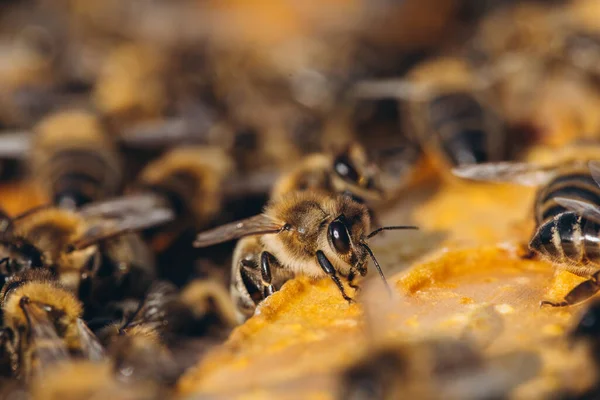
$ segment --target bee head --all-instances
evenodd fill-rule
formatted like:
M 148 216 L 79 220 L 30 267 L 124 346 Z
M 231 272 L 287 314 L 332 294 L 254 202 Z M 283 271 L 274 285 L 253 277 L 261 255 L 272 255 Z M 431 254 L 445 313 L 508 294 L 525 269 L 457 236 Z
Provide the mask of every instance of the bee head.
M 363 148 L 357 144 L 351 144 L 342 151 L 336 154 L 333 158 L 334 184 L 338 191 L 343 191 L 349 185 L 359 191 L 361 195 L 368 196 L 371 191 L 379 192 L 381 191 L 377 184 L 376 177 L 376 169 L 369 161 Z M 366 191 L 368 193 L 361 193 Z

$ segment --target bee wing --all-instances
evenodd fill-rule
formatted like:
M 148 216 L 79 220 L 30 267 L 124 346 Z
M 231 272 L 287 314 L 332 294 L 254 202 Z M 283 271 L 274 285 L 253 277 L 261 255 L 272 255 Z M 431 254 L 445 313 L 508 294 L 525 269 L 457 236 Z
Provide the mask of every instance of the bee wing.
M 130 195 L 88 204 L 80 209 L 79 213 L 86 218 L 121 218 L 133 215 L 138 215 L 142 216 L 159 211 L 163 214 L 170 214 L 174 219 L 174 213 L 165 203 L 162 197 L 149 194 L 141 194 L 137 195 Z
M 569 210 L 574 212 L 595 223 L 600 224 L 600 209 L 596 205 L 583 201 L 571 198 L 558 197 L 554 199 L 559 205 L 564 207 Z
M 280 232 L 285 226 L 276 222 L 264 214 L 261 214 L 256 216 L 235 222 L 230 223 L 198 234 L 194 243 L 194 247 L 205 247 L 231 240 L 238 239 L 245 236 L 265 234 L 276 233 Z
M 588 164 L 590 171 L 591 174 L 595 182 L 600 186 L 600 162 L 598 161 L 590 161 Z
M 57 362 L 68 360 L 70 356 L 65 343 L 58 335 L 53 325 L 48 318 L 46 311 L 38 304 L 31 302 L 23 302 L 21 306 L 29 324 L 31 347 L 34 349 L 37 363 L 38 373 L 42 372 L 52 365 Z
M 178 291 L 174 284 L 163 281 L 159 281 L 152 284 L 145 297 L 141 302 L 137 310 L 124 324 L 122 328 L 125 329 L 143 323 L 152 323 L 156 322 L 161 323 L 165 318 L 165 307 L 168 302 L 177 298 Z
M 135 232 L 172 221 L 174 217 L 172 210 L 166 209 L 155 209 L 143 214 L 134 214 L 118 218 L 102 218 L 91 223 L 88 229 L 82 234 L 80 238 L 70 243 L 71 251 L 83 249 L 104 240 L 116 237 L 125 233 Z
M 0 235 L 4 234 L 8 234 L 9 235 L 12 233 L 13 229 L 13 221 L 11 217 L 7 214 L 5 210 L 0 208 Z
M 418 84 L 405 79 L 378 79 L 376 80 L 366 80 L 356 83 L 352 89 L 351 93 L 355 98 L 362 99 L 379 99 L 391 97 L 409 101 L 425 101 L 430 98 L 434 91 L 429 86 L 422 84 Z
M 14 159 L 19 160 L 25 158 L 29 152 L 31 140 L 33 136 L 30 132 L 24 131 L 5 131 L 0 134 L 0 159 Z
M 458 167 L 452 169 L 452 173 L 456 176 L 465 179 L 478 181 L 515 183 L 525 186 L 537 186 L 548 182 L 555 174 L 557 166 L 542 166 L 529 163 L 497 162 L 499 163 L 489 163 L 466 165 Z
M 87 359 L 94 361 L 99 361 L 104 359 L 105 353 L 103 348 L 98 339 L 85 323 L 82 319 L 77 319 L 77 328 L 79 333 L 80 343 L 83 355 Z

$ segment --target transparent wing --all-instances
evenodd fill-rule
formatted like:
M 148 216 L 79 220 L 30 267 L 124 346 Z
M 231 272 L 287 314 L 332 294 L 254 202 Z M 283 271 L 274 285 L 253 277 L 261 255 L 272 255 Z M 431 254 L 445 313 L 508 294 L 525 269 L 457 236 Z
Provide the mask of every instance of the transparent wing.
M 194 243 L 194 247 L 204 247 L 240 238 L 245 236 L 265 234 L 278 233 L 283 229 L 283 225 L 274 221 L 265 215 L 262 214 L 246 219 L 221 226 L 198 234 Z
M 588 164 L 590 171 L 591 174 L 595 182 L 600 186 L 600 162 L 598 161 L 590 161 Z
M 12 233 L 13 229 L 13 221 L 12 219 L 4 209 L 0 208 L 0 235 L 6 234 L 9 235 Z
M 364 99 L 396 98 L 409 101 L 424 101 L 431 97 L 433 90 L 428 86 L 421 84 L 417 84 L 404 79 L 381 79 L 377 80 L 366 80 L 356 83 L 352 90 L 352 94 L 355 98 Z
M 106 217 L 91 221 L 89 228 L 82 234 L 80 238 L 71 243 L 70 250 L 80 250 L 102 241 L 119 236 L 126 233 L 136 232 L 145 229 L 167 223 L 173 220 L 174 216 L 173 212 L 169 209 L 155 209 L 142 214 L 132 214 L 127 216 L 110 218 Z
M 574 212 L 595 223 L 600 224 L 600 208 L 593 204 L 583 201 L 570 198 L 558 197 L 554 199 L 559 205 L 564 207 L 569 210 Z
M 499 163 L 488 163 L 468 165 L 457 167 L 452 169 L 452 173 L 456 176 L 465 179 L 479 181 L 516 183 L 525 186 L 538 186 L 547 183 L 555 174 L 557 166 L 541 166 L 529 163 L 497 162 Z
M 174 216 L 172 211 L 161 196 L 158 196 L 148 193 L 136 195 L 130 195 L 93 203 L 86 205 L 79 210 L 80 214 L 87 218 L 121 218 L 133 215 L 146 215 L 157 211 L 163 214 L 170 214 Z
M 34 364 L 36 367 L 36 373 L 42 373 L 55 363 L 67 360 L 70 358 L 67 347 L 63 340 L 59 337 L 53 325 L 48 318 L 47 314 L 42 304 L 26 301 L 21 301 L 21 307 L 27 319 L 29 327 L 31 341 L 30 345 L 33 350 L 33 356 L 35 357 Z
M 82 319 L 77 319 L 77 328 L 79 333 L 80 343 L 83 355 L 87 359 L 93 361 L 99 361 L 104 359 L 105 355 L 104 349 L 97 338 L 94 334 L 85 323 Z
M 29 154 L 31 140 L 33 136 L 30 132 L 24 131 L 4 131 L 0 133 L 0 159 L 14 159 L 18 160 L 23 159 Z
M 135 313 L 123 324 L 122 329 L 126 329 L 138 325 L 148 323 L 157 323 L 162 324 L 166 317 L 166 312 L 168 303 L 177 299 L 178 293 L 176 286 L 168 282 L 163 281 L 159 281 L 152 284 L 145 297 L 141 302 Z

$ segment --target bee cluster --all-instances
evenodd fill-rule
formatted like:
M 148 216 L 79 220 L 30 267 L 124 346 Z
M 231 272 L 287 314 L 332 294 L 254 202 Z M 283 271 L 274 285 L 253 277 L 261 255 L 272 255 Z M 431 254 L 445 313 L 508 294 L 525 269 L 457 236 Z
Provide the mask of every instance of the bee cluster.
M 600 124 L 594 105 L 599 105 L 600 3 L 596 0 L 511 2 L 456 0 L 440 6 L 441 30 L 452 27 L 452 34 L 428 40 L 398 40 L 374 29 L 392 25 L 412 2 L 352 2 L 323 18 L 308 5 L 183 1 L 130 2 L 73 0 L 25 1 L 0 1 L 0 154 L 3 178 L 31 180 L 45 201 L 18 214 L 0 213 L 0 397 L 18 394 L 35 398 L 163 398 L 172 396 L 180 376 L 235 327 L 253 316 L 262 302 L 296 276 L 332 280 L 343 302 L 359 302 L 360 281 L 371 262 L 387 286 L 385 275 L 367 241 L 383 231 L 418 229 L 411 225 L 380 226 L 378 215 L 399 201 L 402 192 L 419 184 L 419 177 L 507 182 L 539 187 L 534 207 L 536 228 L 524 257 L 534 257 L 586 279 L 559 301 L 541 301 L 545 306 L 568 307 L 587 300 L 600 290 L 600 164 L 594 163 Z M 477 340 L 434 338 L 407 344 L 386 344 L 340 373 L 339 398 L 446 398 L 469 399 L 504 398 L 541 369 L 537 355 L 524 351 L 486 356 Z M 593 302 L 569 337 L 589 342 L 594 361 L 598 363 L 600 313 Z M 532 147 L 552 150 L 552 162 L 535 162 L 528 154 Z M 273 13 L 290 27 L 270 32 Z M 600 390 L 593 386 L 581 398 L 594 398 Z

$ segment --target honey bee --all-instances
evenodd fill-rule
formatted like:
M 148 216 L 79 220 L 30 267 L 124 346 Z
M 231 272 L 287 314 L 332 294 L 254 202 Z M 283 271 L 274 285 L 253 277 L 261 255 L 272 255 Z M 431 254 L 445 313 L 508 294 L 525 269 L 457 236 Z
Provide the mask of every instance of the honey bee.
M 368 149 L 369 157 L 377 167 L 380 186 L 385 188 L 386 195 L 392 194 L 398 190 L 406 187 L 416 169 L 417 164 L 422 158 L 422 150 L 420 144 L 410 135 L 403 132 L 402 126 L 400 104 L 398 98 L 389 97 L 374 99 L 357 99 L 348 106 L 350 115 L 347 119 L 349 129 L 364 148 Z
M 595 0 L 577 0 L 548 5 L 537 2 L 518 2 L 498 9 L 483 20 L 474 36 L 466 46 L 467 53 L 471 53 L 471 61 L 475 63 L 483 62 L 493 64 L 507 57 L 520 60 L 522 67 L 518 72 L 499 82 L 494 91 L 503 114 L 507 120 L 534 128 L 535 139 L 554 146 L 561 146 L 573 139 L 597 134 L 600 122 L 594 113 L 599 101 L 597 86 L 598 78 L 597 60 L 599 52 L 598 39 L 599 26 L 597 22 L 598 10 Z
M 29 270 L 10 277 L 0 292 L 2 303 L 4 330 L 9 335 L 8 346 L 11 353 L 12 368 L 15 376 L 28 380 L 34 375 L 42 373 L 55 363 L 68 360 L 73 355 L 96 361 L 103 359 L 104 351 L 98 340 L 82 320 L 83 307 L 73 294 L 59 284 L 49 270 Z
M 230 240 L 247 237 L 256 237 L 259 241 L 246 241 L 243 248 L 237 248 L 233 266 L 234 276 L 232 291 L 243 290 L 235 295 L 243 315 L 247 314 L 248 306 L 255 302 L 252 297 L 263 299 L 276 291 L 276 284 L 274 280 L 279 270 L 288 271 L 292 274 L 301 274 L 316 278 L 329 276 L 337 286 L 343 298 L 348 301 L 353 301 L 347 294 L 340 277 L 346 278 L 352 287 L 357 275 L 364 276 L 367 272 L 367 257 L 371 257 L 381 277 L 385 281 L 383 273 L 371 250 L 367 244 L 367 240 L 383 230 L 400 229 L 417 229 L 412 226 L 397 226 L 383 227 L 369 233 L 370 221 L 368 209 L 363 205 L 345 196 L 334 197 L 318 192 L 294 192 L 273 201 L 266 207 L 264 213 L 247 219 L 231 223 L 199 234 L 194 244 L 197 247 L 204 247 Z
M 579 318 L 577 323 L 569 333 L 569 338 L 575 341 L 579 340 L 588 341 L 591 348 L 590 354 L 592 355 L 597 366 L 600 366 L 600 306 L 600 302 L 597 300 L 590 301 L 590 303 Z
M 488 90 L 490 84 L 504 74 L 502 68 L 511 69 L 504 65 L 499 65 L 494 71 L 484 72 L 477 72 L 463 59 L 456 57 L 444 57 L 420 64 L 408 73 L 407 80 L 362 82 L 355 87 L 355 96 L 360 99 L 397 98 L 407 100 L 403 106 L 403 115 L 407 125 L 405 129 L 417 140 L 421 143 L 425 153 L 445 171 L 449 167 L 484 162 L 505 160 L 510 156 L 511 152 L 506 124 L 493 103 L 493 99 Z
M 8 253 L 5 257 L 6 276 L 23 269 L 48 269 L 55 273 L 62 285 L 78 295 L 81 300 L 87 303 L 93 293 L 99 291 L 95 287 L 99 278 L 106 272 L 107 262 L 121 260 L 125 267 L 112 266 L 121 272 L 115 274 L 111 269 L 110 282 L 124 280 L 124 276 L 131 275 L 135 276 L 135 284 L 142 285 L 144 281 L 149 283 L 140 291 L 145 292 L 150 281 L 154 274 L 151 263 L 136 263 L 130 260 L 138 260 L 140 250 L 134 247 L 120 249 L 131 251 L 126 257 L 112 251 L 108 253 L 114 255 L 118 258 L 113 260 L 102 257 L 102 246 L 111 246 L 111 240 L 118 240 L 120 236 L 149 226 L 145 223 L 153 219 L 153 215 L 144 215 L 144 219 L 136 215 L 131 216 L 100 214 L 84 209 L 80 212 L 45 206 L 30 211 L 9 220 L 10 225 L 3 233 L 3 244 Z M 164 221 L 164 216 L 155 221 Z M 109 241 L 107 245 L 99 242 Z M 135 243 L 129 239 L 128 244 Z M 166 215 L 168 221 L 171 215 Z M 115 295 L 112 289 L 109 293 Z
M 595 162 L 588 163 L 583 160 L 574 160 L 557 165 L 544 166 L 527 163 L 496 163 L 457 168 L 453 171 L 457 176 L 473 180 L 515 182 L 524 185 L 540 186 L 537 192 L 534 207 L 535 220 L 537 228 L 529 243 L 530 250 L 560 268 L 582 277 L 589 278 L 570 291 L 561 302 L 542 301 L 542 304 L 554 306 L 568 306 L 585 300 L 600 290 L 598 262 L 598 237 L 600 230 L 600 214 L 598 210 L 600 199 L 600 165 Z
M 503 353 L 496 353 L 491 356 L 485 351 L 502 333 L 503 317 L 489 305 L 478 306 L 466 319 L 462 329 L 452 334 L 444 335 L 425 333 L 412 338 L 395 335 L 402 324 L 397 318 L 402 301 L 385 296 L 377 281 L 366 284 L 360 296 L 367 336 L 367 350 L 342 369 L 337 378 L 337 399 L 372 399 L 420 398 L 435 399 L 441 398 L 464 399 L 506 398 L 513 388 L 537 375 L 541 367 L 540 357 L 536 353 L 518 349 Z M 490 329 L 490 323 L 496 327 Z M 482 325 L 482 320 L 488 321 Z
M 78 400 L 102 399 L 125 400 L 145 400 L 167 398 L 168 394 L 156 383 L 146 381 L 138 383 L 134 382 L 120 382 L 114 374 L 108 362 L 94 362 L 83 360 L 72 360 L 71 362 L 58 364 L 39 379 L 34 379 L 29 386 L 27 391 L 15 391 L 7 395 L 7 399 L 29 398 L 39 400 L 59 400 L 63 399 Z
M 144 119 L 158 118 L 162 115 L 167 105 L 167 88 L 162 78 L 166 67 L 166 60 L 159 50 L 142 43 L 126 43 L 114 47 L 103 61 L 93 92 L 94 103 L 101 112 L 117 123 L 127 123 Z
M 343 194 L 348 195 L 358 202 L 375 201 L 381 198 L 382 192 L 377 181 L 377 170 L 374 164 L 370 162 L 363 147 L 357 143 L 350 143 L 340 151 L 331 154 L 319 153 L 307 156 L 300 164 L 276 182 L 271 193 L 272 198 L 280 197 L 294 191 L 303 190 L 320 190 L 333 194 Z
M 158 225 L 150 220 L 160 221 L 163 217 L 171 225 L 161 230 L 168 233 L 161 234 L 157 240 L 164 239 L 169 243 L 175 235 L 191 225 L 203 226 L 213 219 L 221 206 L 223 180 L 232 167 L 231 161 L 224 151 L 213 147 L 203 146 L 191 146 L 172 149 L 158 159 L 152 162 L 142 171 L 130 193 L 120 197 L 98 202 L 86 208 L 87 212 L 98 215 L 134 215 L 130 219 L 134 224 L 138 218 L 141 222 L 148 216 L 148 227 Z M 165 244 L 157 244 L 158 247 L 164 248 Z
M 587 347 L 587 351 L 591 360 L 596 368 L 595 374 L 595 380 L 591 387 L 587 388 L 583 393 L 565 393 L 561 398 L 566 399 L 588 399 L 597 398 L 600 394 L 600 339 L 600 303 L 597 299 L 593 299 L 590 303 L 584 310 L 568 333 L 568 339 L 571 344 L 584 343 Z
M 41 250 L 35 246 L 25 238 L 14 235 L 14 221 L 24 216 L 23 215 L 12 218 L 2 210 L 0 210 L 0 276 L 4 280 L 10 276 L 24 270 L 44 268 L 46 265 L 44 256 Z
M 169 348 L 178 344 L 184 336 L 207 335 L 214 324 L 232 328 L 235 324 L 233 306 L 226 290 L 216 282 L 198 281 L 191 282 L 180 292 L 173 284 L 163 281 L 156 281 L 150 288 L 136 310 L 131 314 L 125 317 L 122 323 L 114 324 L 104 328 L 100 336 L 107 343 L 108 351 L 112 356 L 115 371 L 122 381 L 136 379 L 142 380 L 159 381 L 171 386 L 183 371 L 180 365 L 175 362 L 173 355 Z
M 95 116 L 84 111 L 70 110 L 51 115 L 40 122 L 34 129 L 35 133 L 30 152 L 30 160 L 31 174 L 53 203 L 60 207 L 75 209 L 84 204 L 116 195 L 120 189 L 122 178 L 121 163 L 116 147 L 111 141 Z
M 467 341 L 448 338 L 431 338 L 401 343 L 389 344 L 371 352 L 344 370 L 341 377 L 338 392 L 338 399 L 391 399 L 407 397 L 418 398 L 480 399 L 506 396 L 518 385 L 534 377 L 540 368 L 539 357 L 534 353 L 517 351 L 499 355 L 486 359 L 480 351 Z

